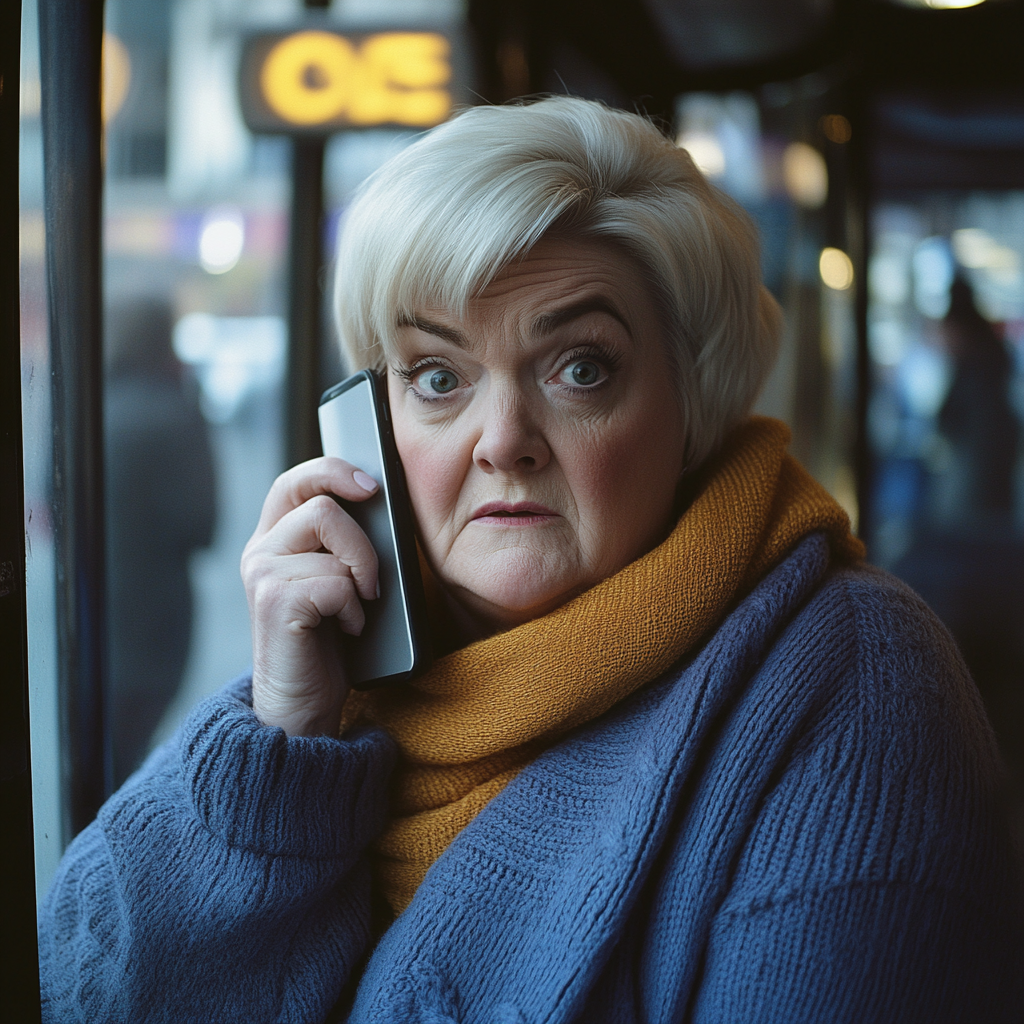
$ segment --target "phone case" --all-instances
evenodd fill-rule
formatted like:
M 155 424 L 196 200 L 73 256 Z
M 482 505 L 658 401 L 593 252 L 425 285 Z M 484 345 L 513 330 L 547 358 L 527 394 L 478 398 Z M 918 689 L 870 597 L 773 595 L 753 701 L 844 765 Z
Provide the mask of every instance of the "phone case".
M 426 606 L 415 538 L 414 524 L 403 471 L 392 433 L 386 389 L 379 376 L 371 371 L 360 371 L 323 393 L 318 410 L 324 454 L 339 457 L 372 476 L 380 486 L 378 493 L 364 502 L 339 502 L 364 531 L 378 554 L 380 597 L 363 603 L 367 623 L 360 637 L 344 636 L 344 661 L 350 684 L 358 690 L 402 683 L 428 668 L 432 659 L 426 620 Z

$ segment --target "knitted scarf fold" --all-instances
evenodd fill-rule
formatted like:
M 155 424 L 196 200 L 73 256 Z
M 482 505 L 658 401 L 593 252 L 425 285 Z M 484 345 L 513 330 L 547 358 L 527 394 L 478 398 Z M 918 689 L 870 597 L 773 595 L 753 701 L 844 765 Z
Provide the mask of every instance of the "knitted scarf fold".
M 835 559 L 850 562 L 864 557 L 863 545 L 850 532 L 848 516 L 832 497 L 785 451 L 790 434 L 782 422 L 756 417 L 736 429 L 714 461 L 701 472 L 701 488 L 667 539 L 652 551 L 548 615 L 448 654 L 408 686 L 349 695 L 341 727 L 363 720 L 380 725 L 393 737 L 402 753 L 394 787 L 391 821 L 376 845 L 374 865 L 377 884 L 396 915 L 407 907 L 430 866 L 495 795 L 528 763 L 573 728 L 592 720 L 662 673 L 698 644 L 793 545 L 812 531 L 825 531 Z

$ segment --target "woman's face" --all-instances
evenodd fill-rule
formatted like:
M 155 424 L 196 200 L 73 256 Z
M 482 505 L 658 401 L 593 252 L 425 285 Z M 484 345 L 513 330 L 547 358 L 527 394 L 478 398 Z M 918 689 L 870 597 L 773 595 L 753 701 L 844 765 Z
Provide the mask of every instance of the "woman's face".
M 392 418 L 422 545 L 433 572 L 480 633 L 507 628 L 545 613 L 626 566 L 660 542 L 670 529 L 675 492 L 683 466 L 682 420 L 655 302 L 634 262 L 612 247 L 590 242 L 544 239 L 471 302 L 464 318 L 439 308 L 418 309 L 414 323 L 401 325 L 388 373 Z

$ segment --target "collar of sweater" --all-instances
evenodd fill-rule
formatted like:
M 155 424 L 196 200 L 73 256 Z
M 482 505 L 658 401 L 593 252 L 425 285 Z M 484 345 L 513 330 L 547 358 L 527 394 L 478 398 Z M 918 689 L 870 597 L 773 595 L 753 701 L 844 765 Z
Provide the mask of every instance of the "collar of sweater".
M 382 937 L 362 977 L 350 1024 L 384 1021 L 590 1021 L 584 1006 L 639 906 L 643 914 L 645 994 L 652 1000 L 644 1019 L 681 1021 L 724 888 L 766 791 L 792 749 L 793 738 L 821 704 L 837 675 L 830 671 L 796 682 L 789 657 L 774 662 L 775 673 L 763 671 L 773 648 L 826 578 L 832 560 L 825 537 L 816 533 L 799 544 L 726 619 L 699 650 L 601 718 L 577 730 L 530 763 L 453 842 L 407 909 Z M 789 646 L 822 645 L 819 633 L 794 635 Z M 638 949 L 634 945 L 624 954 L 633 972 Z M 614 1009 L 599 1019 L 620 1019 Z
M 863 557 L 863 546 L 850 534 L 848 517 L 831 496 L 785 452 L 790 431 L 778 421 L 754 417 L 733 432 L 717 458 L 702 473 L 696 496 L 668 538 L 651 552 L 549 615 L 451 653 L 407 687 L 351 695 L 344 725 L 361 718 L 384 727 L 396 741 L 403 757 L 396 779 L 392 820 L 377 846 L 377 876 L 387 900 L 397 913 L 407 906 L 429 867 L 476 814 L 532 759 L 573 728 L 593 720 L 661 674 L 697 645 L 798 540 L 816 530 L 827 536 L 834 557 L 848 561 Z

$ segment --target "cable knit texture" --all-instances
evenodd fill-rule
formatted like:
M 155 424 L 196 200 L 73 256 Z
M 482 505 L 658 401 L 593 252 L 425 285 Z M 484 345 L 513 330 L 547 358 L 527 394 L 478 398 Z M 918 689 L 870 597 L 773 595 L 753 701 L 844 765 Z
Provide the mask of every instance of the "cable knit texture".
M 849 519 L 837 502 L 785 451 L 791 434 L 782 422 L 755 416 L 732 432 L 718 457 L 702 471 L 694 498 L 667 539 L 655 549 L 552 613 L 451 653 L 407 686 L 351 694 L 345 711 L 346 723 L 366 719 L 385 728 L 401 750 L 392 818 L 375 849 L 373 868 L 382 892 L 396 914 L 406 908 L 431 865 L 459 833 L 527 763 L 573 728 L 595 719 L 674 664 L 722 619 L 729 606 L 751 589 L 780 558 L 810 531 L 826 533 L 836 560 L 851 562 L 863 558 L 863 544 L 850 534 Z
M 385 791 L 396 753 L 387 735 L 374 729 L 337 740 L 290 739 L 255 722 L 243 683 L 201 705 L 175 741 L 156 753 L 71 846 L 41 913 L 40 948 L 45 1020 L 56 1022 L 320 1022 L 327 1019 L 358 1024 L 699 1024 L 1016 1022 L 1024 996 L 1020 865 L 1000 806 L 1000 769 L 975 690 L 947 634 L 910 590 L 870 568 L 830 569 L 827 543 L 812 534 L 727 617 L 703 647 L 595 722 L 579 728 L 520 771 L 437 859 L 410 905 L 369 954 L 367 849 L 384 825 Z

